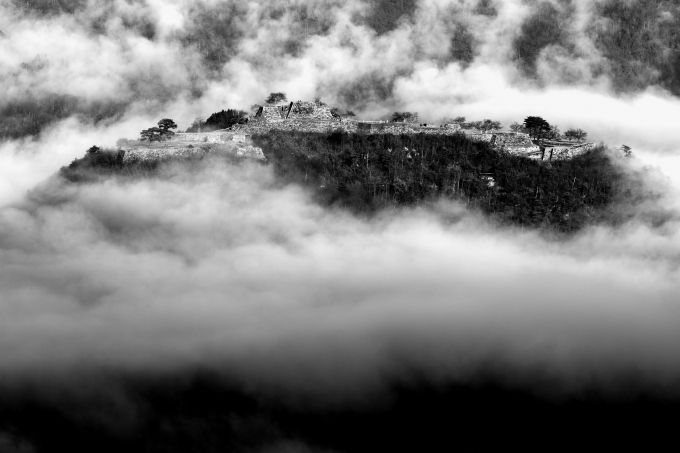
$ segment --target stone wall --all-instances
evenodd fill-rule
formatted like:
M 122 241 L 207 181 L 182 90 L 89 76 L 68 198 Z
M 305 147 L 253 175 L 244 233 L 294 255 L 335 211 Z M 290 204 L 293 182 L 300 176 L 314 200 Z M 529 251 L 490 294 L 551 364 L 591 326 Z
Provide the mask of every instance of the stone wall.
M 269 105 L 261 106 L 255 116 L 255 118 L 263 120 L 270 123 L 275 122 L 283 121 L 286 117 L 292 104 L 288 104 L 284 105 L 280 104 L 278 105 Z
M 124 163 L 130 163 L 134 161 L 158 161 L 173 158 L 201 158 L 208 154 L 220 153 L 226 155 L 259 160 L 265 160 L 264 152 L 260 148 L 252 146 L 249 141 L 245 142 L 233 141 L 222 142 L 214 141 L 210 142 L 202 141 L 198 141 L 192 142 L 188 137 L 182 137 L 182 139 L 172 140 L 165 142 L 156 142 L 148 144 L 122 147 L 124 153 L 123 160 Z
M 436 135 L 454 135 L 462 132 L 468 136 L 467 131 L 455 127 L 433 126 L 426 126 L 415 123 L 378 121 L 363 121 L 335 118 L 331 116 L 331 118 L 306 118 L 294 117 L 281 121 L 267 121 L 262 118 L 255 118 L 245 125 L 235 126 L 233 130 L 243 133 L 256 134 L 266 133 L 273 130 L 284 131 L 292 131 L 318 133 L 327 133 L 335 131 L 350 133 L 409 135 L 421 134 Z M 470 137 L 486 141 L 490 141 L 494 134 L 484 134 L 470 133 Z
M 290 110 L 286 119 L 289 120 L 301 119 L 312 120 L 323 120 L 330 121 L 334 119 L 330 109 L 327 105 L 315 102 L 310 102 L 299 101 L 292 103 Z
M 531 156 L 541 152 L 540 147 L 534 144 L 528 134 L 520 133 L 511 133 L 497 132 L 493 134 L 493 144 L 497 149 L 506 151 L 514 155 L 520 155 Z
M 291 131 L 327 133 L 337 130 L 342 130 L 348 132 L 356 132 L 356 128 L 350 124 L 339 119 L 325 120 L 292 118 L 281 122 L 265 123 L 256 122 L 250 123 L 239 128 L 240 131 L 247 132 L 251 134 L 262 133 L 266 133 L 273 130 L 284 131 Z
M 206 146 L 186 146 L 169 142 L 161 146 L 162 145 L 139 146 L 123 149 L 124 153 L 123 160 L 124 163 L 130 163 L 136 161 L 158 161 L 170 158 L 198 158 L 204 156 L 210 151 L 210 147 Z
M 590 143 L 583 143 L 585 144 L 571 145 L 546 146 L 545 160 L 568 160 L 584 154 L 596 148 L 597 145 Z
M 315 102 L 297 101 L 284 104 L 261 106 L 258 110 L 253 119 L 267 122 L 271 124 L 294 120 L 327 121 L 334 120 L 330 107 L 320 102 Z
M 265 134 L 270 131 L 283 131 L 317 133 L 330 133 L 338 130 L 347 133 L 408 135 L 415 135 L 420 134 L 449 136 L 462 133 L 471 140 L 489 143 L 497 149 L 516 155 L 541 156 L 541 149 L 532 142 L 528 134 L 509 132 L 482 132 L 476 129 L 462 129 L 459 124 L 450 124 L 439 126 L 420 125 L 416 123 L 379 121 L 361 121 L 335 118 L 325 119 L 315 119 L 295 117 L 286 120 L 269 122 L 262 118 L 255 118 L 245 125 L 235 126 L 234 131 L 243 134 Z
M 227 143 L 233 141 L 233 133 L 229 131 L 218 131 L 198 133 L 178 133 L 172 138 L 172 142 L 187 143 Z

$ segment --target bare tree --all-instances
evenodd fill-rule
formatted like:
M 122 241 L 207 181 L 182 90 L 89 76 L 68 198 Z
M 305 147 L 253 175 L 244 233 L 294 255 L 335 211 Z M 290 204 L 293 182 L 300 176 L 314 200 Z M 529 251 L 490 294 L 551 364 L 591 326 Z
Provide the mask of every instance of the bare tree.
M 584 130 L 580 129 L 572 129 L 574 128 L 567 130 L 564 134 L 565 137 L 570 140 L 575 140 L 580 142 L 585 140 L 588 134 Z

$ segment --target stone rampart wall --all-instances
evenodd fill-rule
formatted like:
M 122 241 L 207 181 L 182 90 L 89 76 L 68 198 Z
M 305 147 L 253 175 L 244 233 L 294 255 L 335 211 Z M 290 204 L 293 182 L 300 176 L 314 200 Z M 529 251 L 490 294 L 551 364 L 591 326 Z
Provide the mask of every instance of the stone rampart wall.
M 229 131 L 213 131 L 215 132 L 195 133 L 178 133 L 173 137 L 172 142 L 191 143 L 227 143 L 232 141 L 234 134 Z
M 455 127 L 423 126 L 413 123 L 391 122 L 366 122 L 334 118 L 330 119 L 291 118 L 283 121 L 267 121 L 260 118 L 255 118 L 246 125 L 237 126 L 235 130 L 244 133 L 257 134 L 266 133 L 272 130 L 318 133 L 327 133 L 335 131 L 341 131 L 349 133 L 408 135 L 424 134 L 433 135 L 453 135 L 461 133 L 469 134 L 464 130 Z M 481 134 L 471 133 L 472 138 L 478 137 L 484 141 L 490 141 L 494 134 Z
M 208 154 L 220 153 L 227 155 L 258 160 L 266 160 L 263 150 L 248 143 L 233 142 L 223 143 L 214 142 L 210 143 L 202 142 L 193 144 L 179 141 L 169 141 L 169 142 L 149 144 L 148 146 L 136 146 L 121 149 L 124 151 L 123 162 L 128 163 L 135 161 L 158 161 L 173 158 L 201 158 Z
M 530 156 L 541 152 L 540 147 L 534 144 L 528 134 L 518 133 L 494 133 L 493 144 L 497 149 L 506 151 L 514 155 L 521 155 Z
M 242 148 L 251 145 L 250 137 L 255 134 L 265 134 L 271 131 L 280 131 L 318 133 L 328 133 L 339 131 L 347 133 L 413 135 L 421 134 L 449 136 L 462 133 L 469 139 L 491 144 L 495 149 L 517 155 L 546 160 L 550 159 L 552 150 L 552 160 L 569 159 L 582 154 L 593 148 L 592 144 L 573 145 L 555 144 L 545 147 L 545 154 L 531 139 L 528 134 L 511 132 L 485 132 L 475 129 L 463 129 L 458 125 L 428 126 L 405 122 L 369 121 L 360 121 L 342 118 L 326 117 L 327 111 L 320 109 L 321 118 L 295 117 L 284 120 L 268 121 L 266 117 L 253 117 L 248 124 L 235 126 L 229 130 L 216 131 L 203 133 L 178 133 L 171 142 L 178 146 L 193 144 L 236 144 Z
M 135 161 L 158 161 L 167 159 L 172 157 L 187 158 L 196 158 L 204 156 L 210 151 L 210 147 L 190 147 L 177 144 L 172 144 L 168 143 L 164 146 L 152 146 L 146 147 L 140 146 L 132 148 L 124 149 L 123 163 L 129 163 Z
M 564 146 L 546 147 L 546 155 L 545 159 L 549 159 L 552 153 L 552 160 L 565 160 L 572 159 L 595 149 L 598 146 L 590 142 L 585 144 L 569 146 L 568 145 Z

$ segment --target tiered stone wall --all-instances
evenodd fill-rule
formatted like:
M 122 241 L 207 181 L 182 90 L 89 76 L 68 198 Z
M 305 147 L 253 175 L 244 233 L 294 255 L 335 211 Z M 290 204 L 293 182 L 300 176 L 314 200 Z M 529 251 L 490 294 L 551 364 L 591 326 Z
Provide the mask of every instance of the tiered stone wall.
M 221 130 L 223 131 L 218 131 L 199 133 L 178 133 L 173 137 L 172 142 L 187 143 L 187 144 L 204 143 L 227 143 L 233 140 L 234 132 Z
M 211 149 L 207 146 L 188 146 L 181 144 L 172 142 L 168 142 L 161 145 L 156 145 L 128 147 L 123 149 L 124 153 L 123 160 L 124 163 L 130 163 L 136 161 L 157 161 L 167 159 L 171 157 L 190 158 L 194 158 L 201 157 L 207 154 Z
M 519 155 L 541 156 L 541 149 L 532 142 L 528 134 L 509 132 L 496 132 L 490 133 L 482 132 L 476 129 L 463 129 L 457 124 L 450 124 L 439 126 L 428 126 L 405 122 L 369 121 L 360 121 L 335 118 L 331 116 L 331 118 L 313 119 L 296 117 L 281 121 L 267 121 L 262 117 L 252 119 L 247 125 L 235 126 L 234 131 L 245 135 L 264 134 L 272 130 L 281 131 L 292 131 L 316 133 L 328 133 L 336 131 L 341 131 L 347 133 L 413 135 L 419 134 L 436 135 L 453 135 L 461 133 L 473 140 L 490 143 L 497 149 Z
M 327 105 L 314 102 L 297 101 L 293 103 L 287 116 L 287 120 L 303 119 L 310 120 L 321 120 L 330 121 L 334 119 L 330 109 Z
M 255 118 L 265 121 L 269 123 L 276 122 L 284 120 L 291 105 L 287 104 L 285 105 L 268 105 L 260 107 L 260 108 L 255 116 Z
M 567 145 L 547 146 L 544 159 L 557 160 L 568 160 L 584 154 L 596 148 L 597 144 L 589 143 L 573 145 L 565 144 Z
M 186 137 L 179 137 L 167 142 L 158 142 L 147 144 L 138 144 L 134 146 L 128 146 L 121 148 L 124 153 L 123 162 L 129 163 L 135 161 L 157 161 L 172 158 L 199 158 L 208 154 L 221 153 L 242 158 L 246 158 L 258 160 L 267 160 L 261 148 L 253 146 L 248 142 L 242 142 L 229 140 L 224 142 L 216 141 L 207 142 L 205 141 L 193 141 Z
M 434 135 L 453 135 L 459 133 L 463 133 L 473 138 L 478 138 L 485 141 L 490 141 L 494 134 L 483 134 L 472 131 L 463 130 L 459 127 L 437 126 L 424 126 L 416 123 L 377 121 L 360 121 L 336 118 L 328 118 L 291 118 L 281 121 L 267 121 L 263 118 L 254 118 L 248 124 L 235 126 L 233 130 L 250 134 L 262 134 L 273 130 L 284 131 L 293 131 L 317 133 L 327 133 L 335 131 L 341 131 L 349 133 L 382 134 L 407 135 L 423 134 Z
M 326 133 L 338 130 L 342 130 L 346 132 L 356 132 L 356 127 L 348 123 L 338 119 L 327 120 L 305 119 L 294 118 L 283 121 L 269 122 L 256 119 L 251 121 L 246 125 L 240 125 L 235 128 L 239 133 L 251 135 L 258 134 L 263 134 L 273 130 L 284 131 L 294 131 L 309 132 Z
M 493 144 L 497 149 L 504 150 L 515 155 L 522 155 L 531 156 L 541 152 L 540 147 L 534 144 L 528 134 L 520 133 L 508 133 L 498 132 L 493 134 Z

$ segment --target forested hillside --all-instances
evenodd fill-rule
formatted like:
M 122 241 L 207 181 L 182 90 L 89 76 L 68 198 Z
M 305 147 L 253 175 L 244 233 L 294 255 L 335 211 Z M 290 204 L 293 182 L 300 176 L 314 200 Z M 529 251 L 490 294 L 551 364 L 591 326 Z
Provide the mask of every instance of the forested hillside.
M 623 176 L 600 149 L 574 159 L 547 164 L 494 151 L 487 144 L 468 140 L 463 135 L 449 136 L 417 135 L 413 136 L 288 133 L 274 132 L 253 138 L 274 166 L 277 173 L 286 180 L 301 183 L 313 189 L 319 201 L 326 205 L 341 206 L 357 212 L 368 213 L 387 207 L 410 205 L 443 197 L 459 200 L 472 208 L 478 209 L 500 221 L 524 226 L 543 227 L 566 232 L 573 231 L 592 221 L 601 220 L 603 211 L 623 188 Z
M 383 209 L 431 202 L 444 198 L 460 201 L 473 210 L 481 211 L 500 223 L 565 232 L 573 232 L 592 222 L 608 220 L 608 209 L 615 201 L 620 200 L 630 184 L 601 147 L 574 159 L 547 163 L 496 151 L 486 143 L 469 140 L 463 135 L 444 136 L 422 135 L 372 135 L 337 133 L 331 134 L 273 131 L 253 138 L 282 182 L 300 184 L 310 189 L 320 205 L 344 208 L 361 215 L 372 215 Z M 166 162 L 179 162 L 187 169 L 200 168 L 201 156 L 212 156 L 210 152 L 187 159 L 171 155 L 160 161 L 124 161 L 124 151 L 103 150 L 93 147 L 84 157 L 63 168 L 60 174 L 73 183 L 84 183 L 108 176 L 154 177 Z M 237 162 L 239 158 L 223 156 Z
M 680 6 L 677 1 L 665 0 L 641 0 L 627 1 L 609 0 L 597 5 L 596 9 L 599 20 L 595 21 L 592 30 L 596 46 L 610 64 L 604 69 L 612 77 L 615 87 L 626 90 L 640 90 L 651 84 L 658 84 L 676 94 L 680 94 Z

